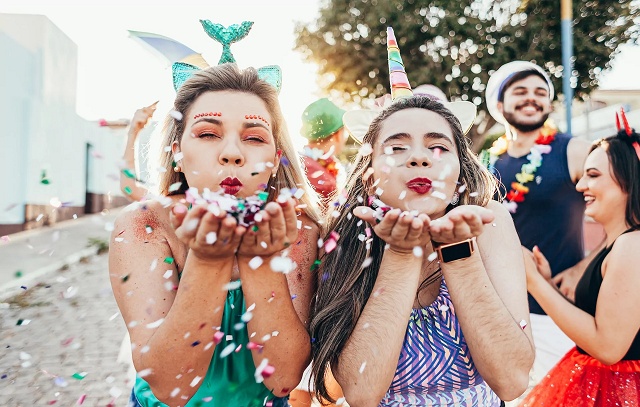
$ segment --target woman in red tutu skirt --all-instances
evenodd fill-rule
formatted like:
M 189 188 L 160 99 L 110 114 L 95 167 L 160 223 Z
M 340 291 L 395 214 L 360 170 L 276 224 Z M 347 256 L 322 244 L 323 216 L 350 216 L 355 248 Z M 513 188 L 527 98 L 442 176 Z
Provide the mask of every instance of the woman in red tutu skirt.
M 594 142 L 585 164 L 584 176 L 575 187 L 584 194 L 586 205 L 585 213 L 603 226 L 607 236 L 607 245 L 590 263 L 576 288 L 574 305 L 563 296 L 552 283 L 549 265 L 537 247 L 526 254 L 528 290 L 552 319 L 576 344 L 520 404 L 527 407 L 596 407 L 613 406 L 640 407 L 640 261 L 640 173 L 640 136 L 628 126 L 622 112 L 624 127 L 616 136 Z

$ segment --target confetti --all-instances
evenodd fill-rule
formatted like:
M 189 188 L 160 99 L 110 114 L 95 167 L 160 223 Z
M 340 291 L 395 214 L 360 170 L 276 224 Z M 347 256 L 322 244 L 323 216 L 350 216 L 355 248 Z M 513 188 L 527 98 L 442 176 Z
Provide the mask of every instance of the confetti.
M 413 249 L 413 254 L 414 256 L 419 258 L 423 256 L 423 249 L 419 246 L 415 246 Z
M 362 374 L 366 366 L 366 362 L 367 364 L 366 360 L 365 362 L 363 362 L 359 369 L 359 373 Z
M 437 252 L 432 252 L 427 258 L 427 260 L 431 262 L 432 261 L 434 261 L 437 257 Z
M 225 290 L 233 290 L 238 289 L 241 285 L 241 281 L 239 280 L 235 281 L 233 281 L 226 284 L 222 287 L 224 291 Z
M 527 322 L 525 320 L 521 320 L 519 323 L 520 327 L 524 330 L 527 326 Z
M 182 184 L 181 182 L 178 182 L 171 184 L 168 189 L 168 192 L 174 192 L 179 190 Z M 130 192 L 129 193 L 130 195 Z
M 164 273 L 163 277 L 166 279 L 169 279 L 173 274 L 173 270 L 168 270 Z
M 86 398 L 86 394 L 82 394 L 84 395 L 81 395 L 78 399 L 76 403 L 76 405 L 82 405 L 84 402 Z
M 77 372 L 73 374 L 72 377 L 73 378 L 77 380 L 83 380 L 86 376 L 89 373 L 85 372 Z
M 191 380 L 190 387 L 194 387 L 199 383 L 202 378 L 203 377 L 197 376 L 196 375 L 192 381 Z
M 406 196 L 407 193 L 404 189 L 400 194 L 398 198 L 398 199 L 403 200 Z
M 233 343 L 228 344 L 220 353 L 220 358 L 224 358 L 230 354 L 234 351 L 236 347 L 235 343 L 231 342 Z
M 180 388 L 174 388 L 170 394 L 170 397 L 175 397 L 179 394 L 180 390 Z
M 156 321 L 148 324 L 146 326 L 147 328 L 152 329 L 159 327 L 164 321 L 164 318 L 161 318 Z
M 0 237 L 0 241 L 4 242 L 2 243 L 6 243 L 10 242 L 10 237 L 8 235 L 4 235 Z
M 283 256 L 277 256 L 272 258 L 270 262 L 270 266 L 273 271 L 282 273 L 287 274 L 295 269 L 297 265 L 292 259 L 286 256 L 282 255 Z
M 363 269 L 367 267 L 372 263 L 373 259 L 372 257 L 367 257 L 363 262 L 361 266 L 361 269 Z
M 223 332 L 219 331 L 217 331 L 214 335 L 213 340 L 215 344 L 219 344 L 221 342 L 225 335 Z
M 18 326 L 28 325 L 31 321 L 30 319 L 19 319 L 16 324 Z
M 169 115 L 175 119 L 175 120 L 180 121 L 184 118 L 183 117 L 182 113 L 179 112 L 174 110 L 170 110 L 172 111 L 169 111 Z
M 137 373 L 138 376 L 142 378 L 143 377 L 150 375 L 152 373 L 152 369 L 150 368 L 146 368 L 148 369 L 144 369 L 138 372 Z
M 174 258 L 170 257 L 166 257 L 164 260 L 165 263 L 169 264 L 173 264 L 174 260 Z
M 367 156 L 373 153 L 373 149 L 370 143 L 365 143 L 360 147 L 359 152 L 359 154 L 363 156 Z
M 214 231 L 207 233 L 206 238 L 205 236 L 206 242 L 206 243 L 211 245 L 215 243 L 217 240 L 217 236 L 216 232 L 212 232 Z
M 263 264 L 263 260 L 262 257 L 258 256 L 255 256 L 250 260 L 248 264 L 249 266 L 252 270 L 256 270 L 258 268 Z
M 275 371 L 274 367 L 268 363 L 268 359 L 263 359 L 256 369 L 254 376 L 255 376 L 256 383 L 263 383 L 264 379 L 270 377 Z

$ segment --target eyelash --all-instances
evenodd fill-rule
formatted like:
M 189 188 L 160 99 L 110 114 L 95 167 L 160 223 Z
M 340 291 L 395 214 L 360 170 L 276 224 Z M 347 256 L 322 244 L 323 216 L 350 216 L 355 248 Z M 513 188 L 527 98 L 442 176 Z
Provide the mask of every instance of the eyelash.
M 219 138 L 219 137 L 216 133 L 210 132 L 202 132 L 196 137 L 200 138 L 204 138 L 215 137 Z
M 434 146 L 430 147 L 431 150 L 440 149 L 442 153 L 443 152 L 447 152 L 450 150 L 445 147 L 440 145 L 436 145 L 438 146 Z

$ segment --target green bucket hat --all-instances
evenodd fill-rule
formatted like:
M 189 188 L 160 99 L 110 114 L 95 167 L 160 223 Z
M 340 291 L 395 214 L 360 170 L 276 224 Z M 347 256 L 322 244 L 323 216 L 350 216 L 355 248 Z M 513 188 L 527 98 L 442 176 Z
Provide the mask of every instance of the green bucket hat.
M 302 136 L 312 141 L 324 139 L 337 131 L 344 126 L 342 118 L 345 111 L 339 108 L 327 98 L 322 98 L 309 105 L 302 114 L 302 127 L 301 132 Z

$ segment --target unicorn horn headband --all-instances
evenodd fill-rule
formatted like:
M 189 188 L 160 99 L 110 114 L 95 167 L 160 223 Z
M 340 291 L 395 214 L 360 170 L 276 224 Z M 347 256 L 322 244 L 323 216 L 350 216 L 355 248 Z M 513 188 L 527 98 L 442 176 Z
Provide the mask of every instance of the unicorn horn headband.
M 392 27 L 387 27 L 387 49 L 391 95 L 391 99 L 387 99 L 383 108 L 356 110 L 346 112 L 343 117 L 343 121 L 346 129 L 357 142 L 361 143 L 372 122 L 383 110 L 399 100 L 412 97 L 413 93 L 405 69 L 395 35 Z M 446 102 L 442 104 L 453 113 L 460 123 L 464 134 L 469 131 L 475 120 L 477 109 L 474 103 L 464 101 Z
M 622 127 L 620 122 L 622 121 L 624 128 L 624 132 L 630 141 L 636 132 L 631 128 L 629 124 L 625 113 L 624 108 L 621 108 L 619 113 L 616 113 L 616 124 L 619 136 L 622 131 Z M 633 147 L 639 160 L 640 160 L 640 143 L 637 141 L 633 141 L 631 144 Z
M 208 20 L 199 20 L 208 36 L 218 42 L 223 46 L 223 51 L 220 59 L 218 65 L 225 63 L 234 63 L 236 62 L 230 48 L 231 44 L 240 40 L 246 37 L 253 25 L 252 21 L 245 21 L 240 24 L 234 24 L 226 28 L 220 24 L 212 22 Z M 183 83 L 201 69 L 200 67 L 193 65 L 186 61 L 174 62 L 172 68 L 173 84 L 176 91 L 181 87 Z M 282 75 L 280 67 L 276 65 L 262 67 L 257 69 L 259 77 L 273 86 L 279 93 L 282 85 Z

